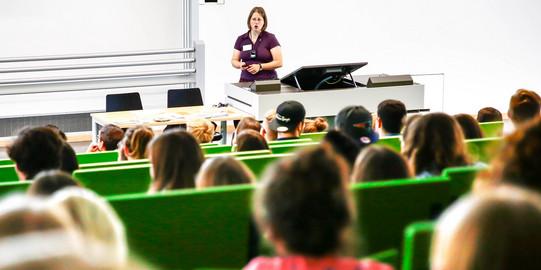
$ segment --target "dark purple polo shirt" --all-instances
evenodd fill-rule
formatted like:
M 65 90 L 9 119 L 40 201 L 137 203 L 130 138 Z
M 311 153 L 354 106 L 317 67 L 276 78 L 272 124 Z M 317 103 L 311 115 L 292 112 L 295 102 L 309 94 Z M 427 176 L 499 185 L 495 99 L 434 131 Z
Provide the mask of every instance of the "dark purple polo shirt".
M 249 30 L 248 32 L 238 37 L 234 46 L 235 49 L 241 52 L 240 59 L 248 65 L 271 62 L 273 59 L 270 50 L 280 45 L 274 34 L 264 31 L 261 32 L 255 44 L 252 43 L 249 36 Z M 252 74 L 247 71 L 242 71 L 240 81 L 247 81 L 262 80 L 278 78 L 277 74 L 275 70 L 264 70 L 254 74 Z M 250 58 L 250 51 L 255 49 L 257 58 L 253 59 Z

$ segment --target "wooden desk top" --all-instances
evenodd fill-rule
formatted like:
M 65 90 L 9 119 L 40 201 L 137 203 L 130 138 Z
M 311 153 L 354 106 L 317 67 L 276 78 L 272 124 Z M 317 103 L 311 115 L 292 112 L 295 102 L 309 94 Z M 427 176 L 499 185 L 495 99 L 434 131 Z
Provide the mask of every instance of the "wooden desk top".
M 238 120 L 244 117 L 253 117 L 252 115 L 237 109 L 230 106 L 221 108 L 206 106 L 192 106 L 188 107 L 182 107 L 162 109 L 147 110 L 125 111 L 102 113 L 97 113 L 91 114 L 92 119 L 101 124 L 115 124 L 122 128 L 130 127 L 139 124 L 143 124 L 149 126 L 172 125 L 185 123 L 192 119 L 199 118 L 205 118 L 214 121 Z

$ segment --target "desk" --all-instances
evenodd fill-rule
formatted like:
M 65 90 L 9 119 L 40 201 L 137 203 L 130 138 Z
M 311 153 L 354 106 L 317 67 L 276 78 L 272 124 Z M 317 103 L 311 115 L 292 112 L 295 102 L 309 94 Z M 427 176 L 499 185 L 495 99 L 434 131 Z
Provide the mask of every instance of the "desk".
M 304 91 L 288 85 L 282 84 L 280 91 L 254 92 L 244 89 L 252 83 L 248 82 L 246 83 L 226 83 L 225 88 L 226 102 L 233 106 L 251 114 L 258 120 L 263 120 L 265 113 L 271 109 L 275 109 L 282 102 L 288 100 L 295 100 L 303 104 L 305 108 L 307 117 L 326 116 L 334 116 L 343 108 L 350 105 L 361 105 L 371 112 L 376 112 L 378 104 L 385 99 L 393 99 L 402 101 L 405 105 L 407 109 L 424 109 L 424 85 L 415 83 L 412 85 L 370 88 L 364 87 L 324 90 L 316 90 Z M 377 76 L 381 75 L 363 75 L 359 76 L 354 76 L 355 81 L 359 82 L 365 85 L 369 77 Z
M 121 111 L 117 112 L 99 113 L 91 114 L 92 120 L 92 140 L 95 144 L 98 139 L 99 127 L 108 124 L 115 124 L 122 128 L 128 128 L 139 124 L 143 124 L 149 126 L 158 126 L 184 124 L 192 119 L 199 118 L 205 118 L 214 121 L 221 121 L 221 131 L 223 135 L 222 142 L 224 145 L 227 141 L 227 120 L 239 120 L 245 117 L 251 117 L 252 115 L 232 107 L 226 107 L 218 108 L 207 106 L 190 106 L 188 107 L 180 107 L 163 109 L 151 110 Z M 154 121 L 160 119 L 171 119 L 168 121 Z

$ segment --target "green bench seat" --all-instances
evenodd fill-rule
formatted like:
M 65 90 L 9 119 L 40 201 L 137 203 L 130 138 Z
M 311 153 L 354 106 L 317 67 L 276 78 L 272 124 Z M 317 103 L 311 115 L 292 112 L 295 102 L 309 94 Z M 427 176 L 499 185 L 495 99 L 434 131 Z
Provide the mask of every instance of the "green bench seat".
M 276 154 L 266 155 L 250 156 L 236 157 L 236 159 L 244 163 L 253 173 L 257 180 L 261 180 L 264 172 L 268 165 L 276 161 L 281 158 L 286 157 L 292 156 L 294 154 L 288 153 L 284 154 Z
M 429 257 L 430 259 L 430 249 L 432 240 L 432 236 L 434 228 L 434 222 L 417 222 L 411 224 L 405 229 L 404 236 L 403 251 L 402 270 L 430 270 Z
M 495 121 L 493 122 L 487 122 L 479 123 L 479 125 L 483 133 L 486 138 L 497 137 L 503 137 L 504 123 L 503 121 Z
M 304 133 L 301 133 L 299 138 L 302 139 L 310 139 L 315 142 L 321 142 L 323 138 L 324 138 L 327 133 L 326 131 L 324 132 Z
M 387 146 L 398 153 L 401 153 L 401 136 L 388 136 L 386 137 L 380 137 L 378 142 L 375 143 L 375 145 Z
M 240 185 L 210 188 L 200 190 L 190 189 L 173 191 L 157 194 L 136 194 L 106 197 L 109 202 L 115 210 L 125 225 L 130 250 L 161 269 L 229 268 L 243 268 L 248 262 L 248 248 L 251 219 L 251 197 L 254 188 L 250 185 Z
M 146 193 L 149 189 L 151 181 L 150 170 L 151 164 L 143 164 L 141 165 L 121 166 L 79 170 L 74 171 L 73 176 L 78 180 L 86 187 L 103 196 L 118 194 L 141 193 Z
M 492 158 L 498 155 L 501 150 L 503 146 L 503 138 L 482 138 L 480 139 L 471 139 L 465 140 L 468 151 L 473 162 L 483 162 L 487 164 L 491 162 Z

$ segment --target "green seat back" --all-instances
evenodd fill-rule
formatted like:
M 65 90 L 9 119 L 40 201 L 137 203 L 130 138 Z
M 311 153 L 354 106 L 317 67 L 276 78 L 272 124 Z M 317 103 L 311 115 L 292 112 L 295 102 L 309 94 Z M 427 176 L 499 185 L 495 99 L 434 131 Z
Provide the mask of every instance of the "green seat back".
M 487 166 L 465 166 L 463 167 L 453 167 L 445 169 L 442 173 L 442 175 L 447 177 L 451 180 L 450 187 L 450 197 L 452 201 L 456 200 L 463 195 L 470 192 L 472 188 L 472 185 L 477 175 L 481 171 L 489 169 Z
M 399 262 L 399 257 L 398 249 L 392 249 L 384 251 L 374 254 L 370 255 L 362 259 L 366 259 L 373 260 L 379 262 L 384 263 L 391 266 L 395 269 L 400 269 L 398 268 Z
M 14 163 L 11 159 L 7 158 L 9 159 L 1 159 L 0 162 L 0 166 L 7 165 L 14 165 Z
M 405 229 L 404 236 L 403 251 L 402 270 L 429 270 L 430 268 L 429 260 L 430 256 L 430 249 L 432 240 L 432 236 L 434 228 L 434 222 L 417 222 L 412 224 L 411 224 Z
M 291 153 L 297 151 L 301 149 L 306 148 L 317 146 L 321 143 L 317 142 L 307 142 L 305 143 L 301 143 L 285 144 L 269 145 L 273 154 L 278 154 Z
M 499 137 L 503 136 L 503 133 L 504 125 L 503 121 L 496 121 L 494 122 L 487 122 L 479 123 L 479 125 L 483 132 L 485 137 L 488 138 L 495 137 Z
M 267 142 L 269 146 L 276 145 L 290 144 L 299 143 L 305 143 L 312 142 L 312 139 L 308 138 L 301 138 L 297 139 L 281 140 L 271 141 Z
M 74 171 L 73 176 L 81 182 L 84 186 L 102 196 L 118 194 L 141 193 L 146 193 L 149 189 L 151 181 L 150 170 L 151 164 L 144 164 L 142 165 L 122 166 L 91 169 L 79 170 Z
M 310 139 L 315 142 L 321 142 L 323 138 L 327 134 L 326 130 L 325 132 L 303 133 L 301 133 L 299 138 L 302 139 Z
M 209 142 L 211 143 L 202 143 L 198 144 L 201 146 L 199 147 L 210 146 L 216 146 L 219 144 L 217 143 Z
M 82 153 L 76 154 L 79 165 L 80 164 L 100 163 L 107 162 L 118 161 L 118 151 L 104 151 L 104 152 Z
M 104 168 L 112 167 L 125 166 L 136 165 L 149 164 L 149 160 L 147 159 L 140 159 L 138 160 L 117 161 L 109 162 L 97 163 L 83 164 L 79 166 L 80 171 L 81 170 L 91 169 Z
M 217 145 L 215 146 L 207 146 L 201 147 L 203 154 L 212 154 L 231 153 L 232 151 L 232 146 L 230 145 Z
M 0 182 L 7 182 L 20 180 L 17 174 L 15 169 L 15 165 L 2 165 L 4 166 L 0 166 Z
M 236 159 L 243 162 L 255 175 L 256 179 L 260 180 L 265 170 L 268 165 L 283 157 L 292 156 L 294 154 L 274 154 L 270 155 L 248 156 L 241 157 L 237 157 Z
M 1 197 L 13 192 L 21 192 L 25 193 L 28 188 L 32 183 L 32 181 L 13 181 L 11 182 L 1 182 L 0 185 L 0 197 Z
M 415 221 L 436 218 L 449 204 L 449 197 L 450 181 L 444 176 L 429 178 L 351 184 L 352 190 L 355 200 L 357 212 L 359 217 L 358 230 L 362 238 L 359 242 L 365 254 L 372 254 L 391 249 L 400 249 L 402 245 L 402 235 L 407 225 Z
M 252 185 L 239 185 L 210 188 L 203 190 L 186 189 L 151 195 L 143 194 L 136 194 L 120 196 L 112 196 L 107 198 L 125 225 L 130 250 L 162 269 L 227 268 L 241 268 L 248 263 L 249 228 L 251 220 L 250 205 L 253 189 Z
M 386 137 L 380 137 L 378 142 L 374 143 L 377 145 L 386 146 L 390 148 L 399 153 L 401 153 L 401 136 L 390 136 Z
M 497 155 L 503 146 L 503 138 L 483 138 L 479 139 L 473 139 L 465 140 L 467 147 L 468 151 L 473 162 L 479 162 L 490 163 L 492 158 Z
M 210 158 L 222 156 L 229 156 L 236 157 L 245 156 L 262 155 L 271 154 L 271 151 L 269 150 L 255 150 L 251 151 L 246 151 L 236 152 L 217 154 L 207 154 L 206 153 L 205 158 Z

